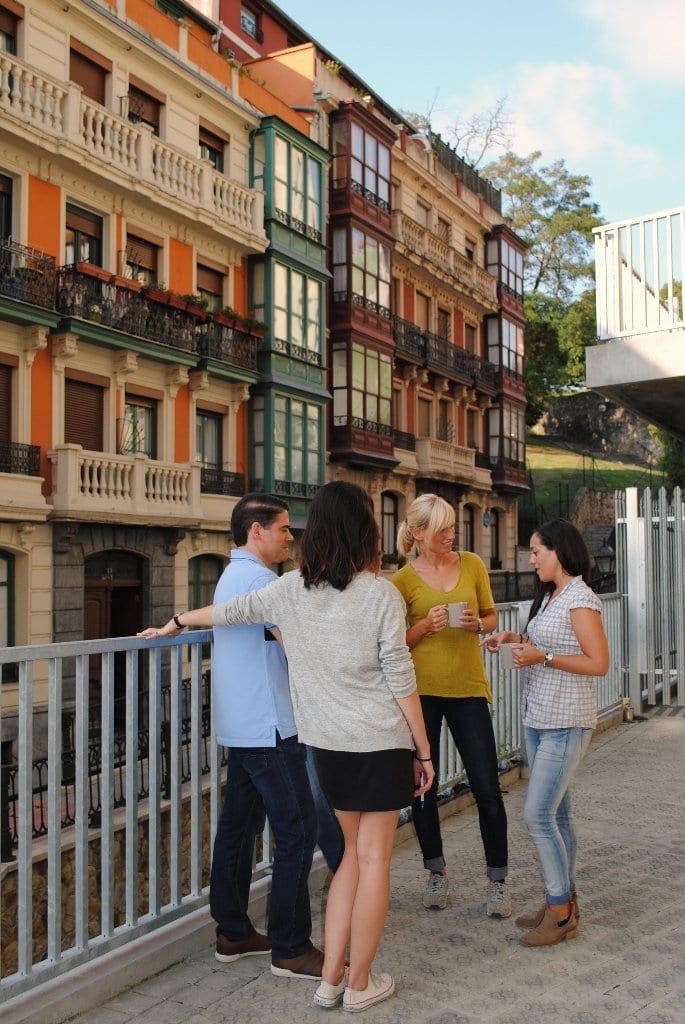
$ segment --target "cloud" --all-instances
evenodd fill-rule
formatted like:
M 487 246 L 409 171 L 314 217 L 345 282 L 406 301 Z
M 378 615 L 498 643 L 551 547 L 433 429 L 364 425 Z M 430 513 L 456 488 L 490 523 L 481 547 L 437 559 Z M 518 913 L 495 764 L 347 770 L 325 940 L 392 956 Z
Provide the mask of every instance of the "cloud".
M 685 38 L 685 4 L 680 0 L 622 0 L 618 6 L 614 0 L 582 0 L 578 10 L 589 20 L 597 23 L 602 33 L 602 45 L 632 72 L 662 81 L 685 82 L 685 62 L 683 58 L 683 42 Z

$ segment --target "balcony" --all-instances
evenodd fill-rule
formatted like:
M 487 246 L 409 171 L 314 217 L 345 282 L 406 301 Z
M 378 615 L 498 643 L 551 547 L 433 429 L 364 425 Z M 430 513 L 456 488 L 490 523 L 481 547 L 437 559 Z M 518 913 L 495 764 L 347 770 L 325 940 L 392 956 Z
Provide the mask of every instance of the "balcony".
M 101 177 L 103 185 L 132 189 L 157 204 L 166 212 L 169 200 L 186 211 L 193 219 L 222 234 L 230 233 L 233 243 L 247 252 L 263 251 L 267 244 L 263 223 L 263 195 L 223 176 L 193 154 L 180 150 L 153 136 L 148 126 L 133 123 L 90 100 L 74 83 L 64 82 L 38 71 L 15 56 L 4 52 L 0 56 L 0 110 L 3 116 L 3 130 L 7 135 L 20 137 L 24 143 L 31 140 L 33 131 L 40 137 L 41 154 L 59 154 L 61 159 L 69 159 Z
M 4 441 L 0 443 L 0 492 L 3 496 L 3 519 L 11 520 L 45 521 L 49 510 L 42 492 L 43 479 L 40 475 L 40 448 L 36 446 Z
M 610 224 L 595 230 L 598 345 L 586 349 L 587 385 L 685 441 L 685 406 L 682 399 L 685 392 L 685 318 L 682 289 L 685 236 L 685 206 L 670 211 Z
M 85 517 L 90 521 L 185 526 L 198 525 L 202 517 L 200 494 L 201 471 L 199 465 L 188 465 L 150 460 L 146 455 L 138 454 L 132 456 L 83 450 L 80 445 L 63 444 L 48 452 L 48 457 L 54 466 L 52 503 L 55 514 L 63 518 L 79 519 Z
M 56 262 L 53 258 L 38 250 L 22 245 L 10 238 L 0 242 L 0 294 L 20 301 L 47 308 L 54 308 Z
M 235 327 L 210 320 L 199 330 L 197 346 L 198 355 L 216 364 L 226 364 L 248 370 L 256 375 L 261 342 L 261 338 Z
M 455 345 L 447 339 L 426 331 L 422 331 L 418 326 L 397 316 L 393 316 L 393 335 L 396 353 L 407 361 L 423 365 L 434 372 L 473 386 L 478 390 L 495 394 L 498 387 L 498 371 L 496 366 L 488 361 Z
M 398 245 L 397 250 L 410 261 L 422 264 L 426 259 L 445 283 L 457 290 L 464 291 L 480 304 L 487 312 L 494 312 L 498 309 L 497 286 L 497 279 L 453 248 L 451 244 L 405 214 L 401 211 L 394 211 L 393 216 L 393 227 Z
M 442 441 L 427 437 L 416 437 L 416 455 L 419 475 L 428 477 L 473 482 L 476 476 L 474 449 L 462 447 L 447 441 Z

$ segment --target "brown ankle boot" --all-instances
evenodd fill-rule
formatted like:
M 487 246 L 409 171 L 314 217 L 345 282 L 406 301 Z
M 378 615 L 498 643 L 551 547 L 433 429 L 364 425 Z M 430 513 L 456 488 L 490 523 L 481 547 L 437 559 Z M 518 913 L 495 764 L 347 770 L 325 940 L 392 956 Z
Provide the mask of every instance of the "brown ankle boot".
M 556 944 L 564 940 L 574 938 L 577 926 L 577 922 L 572 907 L 569 918 L 563 925 L 559 924 L 557 915 L 551 907 L 547 906 L 541 922 L 533 929 L 522 935 L 520 940 L 522 944 L 529 946 L 543 946 Z
M 546 902 L 535 911 L 522 914 L 515 919 L 515 924 L 521 928 L 530 929 L 536 928 L 542 921 L 548 904 Z M 580 920 L 580 916 L 577 895 L 576 891 L 571 891 L 570 898 L 577 925 Z

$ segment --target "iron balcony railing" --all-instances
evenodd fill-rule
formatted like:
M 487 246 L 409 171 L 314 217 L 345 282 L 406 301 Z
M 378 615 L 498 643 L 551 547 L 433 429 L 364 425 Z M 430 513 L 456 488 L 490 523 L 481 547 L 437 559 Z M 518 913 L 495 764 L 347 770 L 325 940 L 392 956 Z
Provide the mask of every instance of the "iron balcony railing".
M 0 441 L 0 472 L 19 475 L 34 476 L 40 476 L 40 447 L 38 446 L 5 441 Z
M 393 337 L 397 352 L 422 364 L 472 384 L 480 390 L 485 390 L 495 393 L 498 385 L 498 369 L 494 364 L 453 344 L 450 340 L 423 330 L 413 323 L 397 316 L 393 316 Z
M 409 451 L 415 451 L 416 447 L 416 438 L 413 434 L 395 429 L 393 429 L 393 439 L 394 447 Z
M 244 474 L 222 470 L 211 467 L 202 467 L 201 474 L 201 489 L 202 493 L 230 496 L 240 496 L 244 494 L 245 479 Z
M 0 294 L 15 299 L 45 308 L 54 308 L 56 269 L 55 260 L 43 252 L 18 243 L 10 237 L 0 242 Z
M 199 328 L 198 332 L 197 351 L 200 356 L 248 369 L 256 372 L 258 355 L 261 343 L 259 338 L 233 326 L 229 326 L 213 321 L 208 321 Z

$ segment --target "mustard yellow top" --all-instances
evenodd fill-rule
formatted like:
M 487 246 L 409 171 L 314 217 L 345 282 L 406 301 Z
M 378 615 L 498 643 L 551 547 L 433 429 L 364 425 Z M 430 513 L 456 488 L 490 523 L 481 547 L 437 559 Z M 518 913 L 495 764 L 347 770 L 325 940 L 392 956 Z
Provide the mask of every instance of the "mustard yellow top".
M 490 704 L 493 700 L 485 670 L 479 635 L 462 629 L 448 627 L 439 633 L 424 637 L 411 651 L 417 678 L 418 692 L 423 695 L 447 697 L 485 697 Z M 461 560 L 460 577 L 455 587 L 447 592 L 431 587 L 419 576 L 410 563 L 394 574 L 391 580 L 403 596 L 407 606 L 409 628 L 425 617 L 434 605 L 465 601 L 477 616 L 495 606 L 488 575 L 482 560 L 472 552 L 459 552 Z

